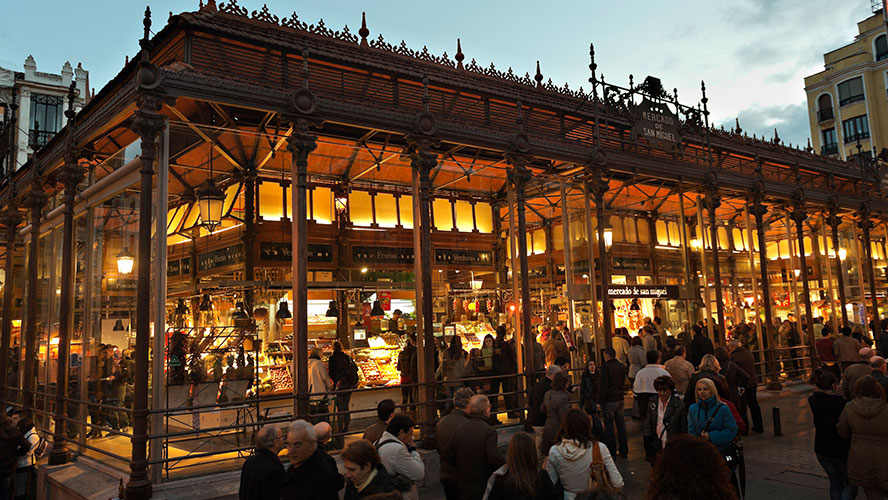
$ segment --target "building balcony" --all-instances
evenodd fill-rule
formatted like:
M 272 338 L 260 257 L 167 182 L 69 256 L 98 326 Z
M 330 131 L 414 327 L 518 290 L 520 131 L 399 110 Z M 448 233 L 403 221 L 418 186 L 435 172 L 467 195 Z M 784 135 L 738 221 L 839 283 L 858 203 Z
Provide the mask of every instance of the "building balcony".
M 844 106 L 852 103 L 865 100 L 865 96 L 862 94 L 857 94 L 859 95 L 855 95 L 849 96 L 841 100 L 840 101 L 840 106 Z
M 47 131 L 43 130 L 33 130 L 33 129 L 29 131 L 29 144 L 36 150 L 41 148 L 47 144 L 56 134 L 56 132 Z
M 844 136 L 844 143 L 846 144 L 858 141 L 859 140 L 867 139 L 871 136 L 868 131 L 863 131 L 853 134 Z
M 834 112 L 832 107 L 824 108 L 817 111 L 817 116 L 819 124 L 820 123 L 834 119 Z
M 838 154 L 838 147 L 837 143 L 832 143 L 830 144 L 825 144 L 821 146 L 821 155 L 825 156 L 834 155 Z

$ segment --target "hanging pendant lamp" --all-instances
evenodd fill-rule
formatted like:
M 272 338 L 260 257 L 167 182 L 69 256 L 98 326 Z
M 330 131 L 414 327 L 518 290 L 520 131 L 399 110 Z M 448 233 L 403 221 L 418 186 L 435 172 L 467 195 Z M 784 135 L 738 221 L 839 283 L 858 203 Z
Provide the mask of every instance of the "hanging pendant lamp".
M 338 311 L 337 304 L 335 300 L 330 300 L 332 301 L 329 301 L 328 309 L 326 312 L 325 317 L 338 317 Z
M 236 302 L 235 309 L 231 315 L 231 320 L 241 320 L 249 318 L 245 310 L 245 305 L 243 301 L 240 300 Z
M 115 323 L 112 329 L 112 331 L 125 331 L 126 329 L 122 323 L 122 320 L 118 318 Z
M 281 300 L 278 306 L 277 313 L 276 311 L 275 318 L 278 320 L 285 319 L 289 319 L 293 317 L 289 309 L 288 302 L 287 300 Z

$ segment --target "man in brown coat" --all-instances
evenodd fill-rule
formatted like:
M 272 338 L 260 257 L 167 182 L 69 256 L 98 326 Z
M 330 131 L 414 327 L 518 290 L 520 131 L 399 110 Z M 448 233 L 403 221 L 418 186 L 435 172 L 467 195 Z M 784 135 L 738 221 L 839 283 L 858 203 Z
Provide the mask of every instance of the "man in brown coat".
M 842 393 L 849 402 L 852 398 L 852 391 L 854 383 L 859 379 L 867 375 L 871 375 L 872 369 L 870 366 L 870 359 L 874 356 L 874 352 L 871 348 L 866 347 L 859 349 L 858 362 L 850 365 L 844 372 L 841 381 Z
M 852 329 L 848 327 L 841 327 L 842 335 L 835 340 L 834 347 L 836 358 L 840 365 L 843 372 L 853 364 L 859 361 L 858 352 L 862 346 L 858 341 L 851 336 Z
M 375 444 L 377 442 L 385 431 L 388 424 L 394 416 L 395 408 L 395 402 L 390 399 L 384 399 L 377 404 L 377 413 L 378 421 L 366 429 L 361 438 Z
M 466 410 L 470 400 L 474 395 L 474 391 L 470 388 L 465 387 L 457 390 L 454 395 L 453 402 L 453 410 L 439 421 L 436 428 L 437 449 L 443 451 L 461 426 L 470 421 L 470 417 Z M 442 460 L 440 464 L 440 471 L 439 475 L 445 495 L 446 500 L 459 500 L 458 477 L 456 468 L 451 464 Z
M 469 400 L 468 411 L 471 419 L 458 428 L 456 435 L 452 436 L 443 451 L 441 459 L 455 468 L 459 481 L 458 487 L 460 500 L 477 500 L 483 496 L 490 475 L 506 462 L 498 448 L 496 431 L 488 423 L 491 405 L 486 395 L 475 395 Z

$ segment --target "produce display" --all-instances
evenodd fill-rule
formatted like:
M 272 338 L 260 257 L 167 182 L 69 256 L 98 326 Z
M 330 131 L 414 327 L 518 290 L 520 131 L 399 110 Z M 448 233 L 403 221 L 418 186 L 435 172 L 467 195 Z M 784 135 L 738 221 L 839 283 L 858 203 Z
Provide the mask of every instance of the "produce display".
M 292 389 L 293 385 L 293 380 L 290 371 L 289 366 L 281 366 L 277 367 L 271 367 L 269 370 L 269 377 L 263 381 L 262 385 L 268 386 L 266 381 L 270 379 L 271 386 L 271 390 L 288 389 Z M 261 387 L 260 388 L 260 392 L 266 392 Z
M 489 334 L 495 337 L 495 331 L 487 322 L 463 322 L 455 324 L 457 335 L 461 338 L 464 350 L 479 349 L 482 347 L 484 337 Z

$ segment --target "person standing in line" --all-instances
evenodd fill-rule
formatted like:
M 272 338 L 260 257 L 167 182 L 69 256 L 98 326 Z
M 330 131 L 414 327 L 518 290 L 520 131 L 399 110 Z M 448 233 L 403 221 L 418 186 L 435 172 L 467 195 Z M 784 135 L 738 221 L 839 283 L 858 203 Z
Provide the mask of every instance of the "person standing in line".
M 314 429 L 317 437 L 317 444 L 318 450 L 322 453 L 324 458 L 331 465 L 331 469 L 338 472 L 338 466 L 336 460 L 328 454 L 328 446 L 332 439 L 332 426 L 326 422 L 320 422 L 314 425 Z
M 547 472 L 540 468 L 534 437 L 527 433 L 519 432 L 512 436 L 508 447 L 505 465 L 495 471 L 488 480 L 487 488 L 481 500 L 548 500 L 553 498 L 554 488 Z
M 682 398 L 687 390 L 690 379 L 694 373 L 694 368 L 692 364 L 686 360 L 687 354 L 685 347 L 680 345 L 675 348 L 675 353 L 672 359 L 671 359 L 664 364 L 664 367 L 674 382 L 676 390 Z
M 850 445 L 847 462 L 847 474 L 850 483 L 863 489 L 868 500 L 884 499 L 888 491 L 888 459 L 885 448 L 888 443 L 888 404 L 885 400 L 885 392 L 880 384 L 871 376 L 867 375 L 855 382 L 852 392 L 854 398 L 846 404 L 839 417 L 836 429 L 840 437 L 845 440 L 850 440 Z
M 453 410 L 447 415 L 440 419 L 436 426 L 436 433 L 437 449 L 443 451 L 461 426 L 471 419 L 466 410 L 474 391 L 470 388 L 465 387 L 457 390 L 454 395 L 453 402 Z M 459 500 L 458 479 L 456 468 L 452 464 L 440 459 L 439 477 L 443 488 L 446 500 Z
M 246 460 L 242 468 L 239 489 L 239 500 L 254 500 L 277 499 L 281 498 L 282 488 L 286 475 L 285 469 L 278 455 L 284 449 L 284 437 L 278 425 L 269 424 L 262 427 L 256 434 L 256 449 L 255 454 Z
M 849 443 L 840 437 L 836 428 L 841 414 L 846 404 L 845 398 L 837 392 L 837 379 L 832 373 L 815 369 L 812 381 L 818 389 L 808 397 L 808 403 L 812 413 L 815 427 L 814 450 L 818 461 L 821 465 L 829 478 L 830 500 L 852 500 L 856 497 L 858 488 L 850 484 L 847 477 L 847 466 Z
M 628 377 L 631 385 L 633 384 L 637 373 L 646 365 L 646 354 L 643 345 L 643 341 L 641 337 L 636 336 L 631 338 L 630 342 L 630 347 L 628 353 L 628 358 L 629 366 Z
M 637 373 L 633 386 L 633 390 L 635 397 L 635 402 L 638 406 L 640 419 L 645 420 L 649 401 L 656 396 L 657 392 L 654 386 L 654 380 L 661 376 L 671 377 L 669 373 L 660 362 L 660 351 L 648 351 L 646 354 L 647 365 Z
M 612 339 L 612 345 L 616 353 L 616 359 L 624 365 L 628 365 L 629 359 L 629 353 L 630 345 L 628 340 L 621 336 L 620 332 L 620 328 L 617 328 Z
M 341 456 L 347 482 L 344 494 L 344 500 L 363 500 L 381 496 L 387 493 L 399 492 L 407 486 L 398 481 L 387 473 L 385 467 L 381 464 L 376 448 L 368 441 L 363 439 L 349 443 Z
M 516 405 L 514 394 L 509 394 L 498 397 L 497 394 L 514 392 L 514 378 L 509 377 L 517 373 L 517 362 L 514 350 L 509 342 L 505 340 L 506 328 L 503 324 L 496 328 L 496 337 L 494 341 L 493 375 L 498 378 L 492 379 L 490 391 L 493 413 L 497 413 L 499 401 L 502 400 L 504 409 L 509 410 L 509 417 L 515 414 Z
M 560 371 L 553 376 L 551 389 L 545 393 L 542 403 L 542 408 L 546 414 L 545 423 L 541 437 L 540 448 L 540 455 L 544 456 L 548 455 L 548 450 L 553 444 L 564 415 L 570 407 L 570 403 L 567 389 L 569 380 L 566 372 Z
M 741 406 L 738 410 L 748 429 L 751 428 L 753 432 L 760 433 L 764 432 L 762 413 L 757 397 L 758 382 L 755 373 L 755 361 L 753 355 L 748 348 L 738 340 L 732 340 L 728 345 L 732 361 L 744 370 L 750 376 L 743 395 L 741 399 Z M 747 408 L 751 414 L 751 427 L 747 412 Z
M 841 328 L 841 336 L 835 340 L 834 351 L 843 374 L 848 367 L 857 362 L 860 361 L 859 352 L 862 346 L 857 340 L 852 337 L 852 329 L 846 326 Z
M 688 414 L 688 433 L 708 440 L 722 452 L 726 451 L 737 436 L 739 430 L 736 421 L 727 404 L 720 400 L 715 383 L 710 379 L 705 378 L 698 380 L 695 386 L 696 402 L 690 406 Z
M 870 367 L 872 370 L 871 374 L 887 393 L 888 395 L 888 375 L 888 365 L 885 360 L 885 359 L 880 356 L 873 356 L 870 360 Z
M 601 420 L 601 412 L 599 408 L 600 394 L 601 385 L 597 365 L 595 361 L 590 359 L 586 365 L 586 369 L 583 373 L 580 386 L 580 407 L 586 411 L 592 419 L 593 427 L 593 432 L 598 436 L 603 436 L 603 428 Z
M 333 383 L 321 358 L 322 352 L 321 348 L 316 347 L 312 349 L 308 359 L 308 376 L 310 400 L 314 407 L 313 411 L 309 412 L 316 414 L 324 414 L 328 413 L 327 399 L 329 395 L 325 394 L 333 388 Z M 313 418 L 312 421 L 329 420 L 327 416 Z
M 582 409 L 571 409 L 566 414 L 558 434 L 556 444 L 549 450 L 546 468 L 553 484 L 559 484 L 564 488 L 563 500 L 573 500 L 580 493 L 588 489 L 590 477 L 590 467 L 597 458 L 604 464 L 612 486 L 618 489 L 623 487 L 623 479 L 606 446 L 597 440 L 593 434 L 588 416 Z
M 457 434 L 451 437 L 440 458 L 451 464 L 457 471 L 459 495 L 461 500 L 476 500 L 483 496 L 489 476 L 505 463 L 497 445 L 497 432 L 488 422 L 490 414 L 490 403 L 486 395 L 475 395 L 469 400 L 468 411 L 471 419 L 459 428 Z
M 852 398 L 852 389 L 857 380 L 867 375 L 871 374 L 870 360 L 874 355 L 872 348 L 862 347 L 858 353 L 858 361 L 850 365 L 844 370 L 841 382 L 842 393 L 849 402 Z
M 356 388 L 359 382 L 359 377 L 357 371 L 357 367 L 352 359 L 342 349 L 341 342 L 335 341 L 333 344 L 333 352 L 328 360 L 329 374 L 335 391 L 347 391 Z M 350 414 L 348 413 L 350 405 L 351 392 L 344 392 L 336 395 L 335 400 L 337 413 L 336 415 L 339 432 L 347 432 L 350 425 Z
M 647 324 L 641 328 L 641 332 L 644 352 L 659 351 L 659 347 L 658 340 L 657 336 L 654 331 L 654 327 L 649 324 Z
M 416 449 L 413 435 L 415 423 L 408 415 L 396 415 L 391 421 L 379 441 L 375 444 L 381 462 L 390 476 L 403 478 L 410 482 L 410 490 L 405 497 L 406 500 L 418 500 L 418 489 L 417 485 L 425 476 L 425 470 L 424 463 Z
M 724 385 L 727 392 L 727 382 L 724 377 L 720 374 L 721 368 L 719 363 L 713 354 L 707 354 L 701 359 L 698 371 L 692 376 L 688 386 L 688 391 L 685 395 L 684 399 L 686 406 L 690 406 L 695 400 L 695 393 L 697 382 L 704 378 L 709 378 L 715 385 Z
M 628 442 L 624 418 L 626 367 L 616 360 L 613 348 L 606 348 L 604 352 L 605 362 L 601 371 L 601 400 L 604 430 L 603 437 L 611 455 L 616 457 L 621 456 L 625 458 L 628 454 Z
M 16 462 L 14 481 L 15 499 L 20 500 L 33 497 L 36 479 L 36 463 L 35 452 L 40 442 L 40 437 L 35 426 L 30 412 L 26 410 L 15 410 L 12 415 L 11 421 L 28 445 L 24 453 L 19 456 Z
M 287 436 L 287 454 L 290 464 L 282 489 L 282 499 L 287 500 L 310 498 L 320 500 L 339 500 L 338 492 L 342 489 L 344 482 L 337 469 L 332 468 L 323 451 L 318 449 L 317 437 L 313 425 L 304 420 L 296 420 L 289 425 Z
M 361 438 L 375 444 L 385 431 L 394 414 L 396 406 L 394 401 L 390 399 L 384 399 L 377 404 L 377 411 L 378 421 L 366 429 Z
M 745 407 L 741 405 L 745 400 L 745 389 L 749 385 L 750 375 L 738 365 L 732 361 L 727 349 L 720 347 L 715 350 L 716 359 L 719 363 L 720 369 L 719 373 L 724 377 L 728 385 L 728 392 L 730 400 L 738 411 L 745 415 Z
M 648 486 L 643 500 L 686 499 L 729 500 L 738 500 L 738 493 L 731 483 L 731 473 L 725 461 L 716 448 L 708 440 L 689 435 L 682 435 L 668 442 L 660 458 L 656 463 L 649 478 Z
M 685 320 L 681 324 L 681 329 L 676 338 L 679 344 L 684 347 L 686 351 L 690 349 L 691 343 L 691 328 L 689 322 Z
M 546 421 L 546 414 L 542 407 L 543 400 L 547 392 L 551 389 L 554 376 L 562 369 L 556 365 L 552 365 L 546 369 L 545 376 L 534 385 L 530 393 L 528 403 L 529 408 L 526 421 L 532 428 L 538 443 L 541 441 L 543 431 Z
M 703 328 L 699 325 L 695 325 L 693 328 L 694 335 L 691 341 L 691 346 L 690 351 L 692 364 L 696 367 L 699 367 L 703 357 L 708 354 L 714 354 L 714 347 L 711 340 L 703 334 Z
M 401 375 L 401 381 L 402 405 L 410 405 L 416 402 L 416 388 L 409 385 L 418 382 L 418 366 L 416 340 L 416 334 L 412 333 L 407 336 L 406 344 L 399 354 L 397 360 L 397 368 Z M 407 406 L 408 413 L 414 413 L 414 408 L 411 406 Z
M 651 400 L 643 427 L 644 445 L 646 453 L 646 460 L 653 465 L 655 457 L 661 452 L 667 441 L 681 434 L 687 433 L 687 425 L 688 419 L 685 405 L 675 390 L 675 384 L 669 376 L 660 376 L 654 380 L 653 385 L 657 392 L 657 397 Z

